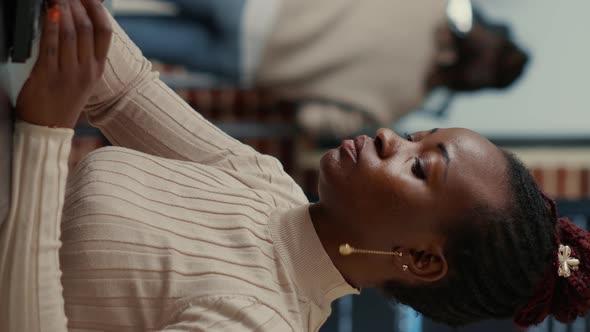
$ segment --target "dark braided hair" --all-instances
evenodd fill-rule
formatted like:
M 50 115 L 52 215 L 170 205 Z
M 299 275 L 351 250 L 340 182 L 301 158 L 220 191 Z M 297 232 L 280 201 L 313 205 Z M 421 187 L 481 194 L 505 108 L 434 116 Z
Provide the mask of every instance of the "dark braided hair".
M 559 277 L 556 272 L 558 268 L 559 260 L 556 256 L 549 265 L 543 280 L 537 287 L 530 301 L 516 312 L 515 323 L 522 327 L 539 324 L 550 314 L 560 321 L 567 323 L 574 321 L 578 317 L 586 315 L 590 309 L 590 265 L 590 232 L 580 229 L 567 218 L 558 218 L 555 202 L 548 200 L 551 210 L 558 221 L 558 243 L 569 246 L 572 252 L 570 256 L 578 259 L 582 262 L 578 270 L 573 272 L 571 276 L 566 278 Z
M 426 287 L 410 287 L 394 282 L 387 282 L 382 289 L 386 295 L 398 302 L 409 305 L 418 311 L 434 320 L 453 326 L 459 326 L 486 319 L 504 319 L 517 317 L 516 321 L 521 327 L 539 323 L 551 312 L 560 320 L 569 321 L 575 316 L 587 313 L 590 298 L 588 274 L 590 270 L 575 272 L 577 276 L 566 281 L 555 279 L 559 285 L 567 283 L 572 290 L 565 296 L 550 296 L 548 309 L 546 300 L 542 310 L 526 312 L 527 308 L 535 308 L 539 289 L 544 287 L 545 293 L 538 296 L 547 300 L 547 293 L 554 294 L 555 286 L 547 290 L 546 275 L 557 276 L 556 258 L 560 233 L 570 234 L 566 242 L 577 244 L 572 247 L 577 254 L 584 252 L 582 260 L 590 263 L 590 235 L 571 223 L 559 226 L 553 211 L 548 206 L 547 200 L 524 165 L 513 155 L 504 151 L 507 168 L 507 180 L 510 186 L 509 206 L 501 210 L 480 204 L 461 217 L 461 222 L 452 224 L 457 226 L 443 230 L 449 237 L 445 252 L 450 270 L 446 278 Z M 581 297 L 566 314 L 560 315 L 561 305 L 567 304 L 575 292 Z M 581 232 L 585 235 L 585 243 L 575 235 Z M 583 308 L 578 304 L 584 301 L 587 306 Z M 551 305 L 558 300 L 559 306 Z

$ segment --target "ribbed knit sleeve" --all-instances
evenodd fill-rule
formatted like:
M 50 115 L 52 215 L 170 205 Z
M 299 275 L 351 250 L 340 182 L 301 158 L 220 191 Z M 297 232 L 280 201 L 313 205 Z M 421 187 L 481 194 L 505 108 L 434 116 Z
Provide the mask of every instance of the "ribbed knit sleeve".
M 166 158 L 191 161 L 242 172 L 257 173 L 264 176 L 280 174 L 285 175 L 279 162 L 274 158 L 260 154 L 250 147 L 229 136 L 205 119 L 160 80 L 157 72 L 152 72 L 151 64 L 115 21 L 111 16 L 114 33 L 108 57 L 108 61 L 103 78 L 86 108 L 90 122 L 102 130 L 112 144 Z
M 293 327 L 288 324 L 276 311 L 253 298 L 241 296 L 211 296 L 193 302 L 184 310 L 177 315 L 174 323 L 164 328 L 162 332 L 184 331 L 199 332 L 215 331 L 222 332 L 245 331 L 270 332 L 279 331 L 293 331 Z
M 67 320 L 64 311 L 64 303 L 60 279 L 61 273 L 59 264 L 60 226 L 68 168 L 67 164 L 73 133 L 72 129 L 53 129 L 20 122 L 15 127 L 11 204 L 10 215 L 0 230 L 0 276 L 1 280 L 0 299 L 0 331 L 66 331 Z

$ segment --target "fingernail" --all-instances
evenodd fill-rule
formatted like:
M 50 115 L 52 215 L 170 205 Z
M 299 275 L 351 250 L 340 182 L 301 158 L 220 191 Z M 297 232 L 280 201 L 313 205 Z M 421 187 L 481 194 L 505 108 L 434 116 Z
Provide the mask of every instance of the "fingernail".
M 52 21 L 53 23 L 57 23 L 60 19 L 61 14 L 57 5 L 54 5 L 49 11 L 48 16 L 51 22 Z

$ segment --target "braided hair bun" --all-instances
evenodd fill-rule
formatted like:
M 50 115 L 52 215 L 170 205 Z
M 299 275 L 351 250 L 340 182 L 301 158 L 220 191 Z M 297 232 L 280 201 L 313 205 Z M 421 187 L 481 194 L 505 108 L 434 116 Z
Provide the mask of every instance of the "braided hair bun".
M 555 203 L 550 201 L 551 209 L 557 220 L 557 244 L 568 246 L 571 251 L 568 257 L 579 261 L 579 265 L 573 265 L 563 268 L 564 252 L 561 252 L 561 260 L 558 252 L 555 253 L 555 257 L 548 268 L 542 282 L 537 288 L 529 303 L 517 310 L 514 320 L 519 327 L 526 327 L 540 323 L 549 315 L 553 315 L 559 322 L 570 323 L 579 317 L 584 316 L 590 311 L 590 232 L 577 226 L 567 218 L 557 218 Z M 559 275 L 560 266 L 564 269 L 570 269 L 569 277 Z

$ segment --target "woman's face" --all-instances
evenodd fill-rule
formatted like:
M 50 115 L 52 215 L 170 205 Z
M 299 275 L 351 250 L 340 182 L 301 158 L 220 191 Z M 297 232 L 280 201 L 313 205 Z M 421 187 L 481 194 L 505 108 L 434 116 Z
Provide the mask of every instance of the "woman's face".
M 500 150 L 489 141 L 476 133 L 465 129 L 437 129 L 414 133 L 402 138 L 389 129 L 380 129 L 374 139 L 366 136 L 360 136 L 353 140 L 344 141 L 341 146 L 326 153 L 321 159 L 319 192 L 321 205 L 338 225 L 338 231 L 347 243 L 358 248 L 378 250 L 391 250 L 396 247 L 413 248 L 430 245 L 433 241 L 445 245 L 440 231 L 441 227 L 458 219 L 462 212 L 480 202 L 492 207 L 502 208 L 508 187 L 504 184 L 505 160 Z

